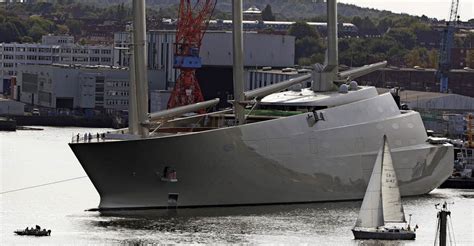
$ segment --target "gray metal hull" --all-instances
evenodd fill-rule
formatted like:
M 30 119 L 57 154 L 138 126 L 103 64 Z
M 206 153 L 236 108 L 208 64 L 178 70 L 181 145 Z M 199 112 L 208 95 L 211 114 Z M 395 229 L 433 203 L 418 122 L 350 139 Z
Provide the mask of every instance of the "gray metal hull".
M 453 150 L 451 145 L 433 145 L 425 143 L 426 135 L 419 113 L 413 112 L 400 114 L 391 96 L 387 94 L 361 101 L 324 110 L 325 121 L 311 123 L 307 116 L 311 113 L 244 125 L 202 132 L 138 140 L 69 144 L 100 195 L 99 209 L 134 208 L 165 208 L 169 206 L 169 194 L 178 194 L 177 207 L 255 205 L 350 200 L 363 198 L 377 152 L 384 134 L 388 135 L 402 196 L 425 194 L 439 186 L 451 174 Z M 163 182 L 161 178 L 166 165 L 176 170 L 178 182 Z

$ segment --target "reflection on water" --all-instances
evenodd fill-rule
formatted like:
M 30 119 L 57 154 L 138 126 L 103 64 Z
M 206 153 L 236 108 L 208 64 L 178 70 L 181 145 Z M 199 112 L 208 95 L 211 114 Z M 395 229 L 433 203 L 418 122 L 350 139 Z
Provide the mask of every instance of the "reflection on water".
M 427 195 L 403 199 L 406 214 L 412 214 L 412 224 L 418 224 L 417 240 L 407 242 L 354 241 L 351 230 L 355 223 L 361 203 L 360 201 L 291 205 L 163 210 L 88 212 L 84 210 L 96 207 L 99 203 L 99 196 L 90 181 L 86 178 L 65 183 L 12 193 L 0 195 L 0 245 L 22 244 L 26 245 L 49 244 L 57 245 L 72 244 L 130 244 L 215 243 L 276 244 L 347 245 L 433 245 L 436 226 L 436 212 L 434 204 L 446 201 L 455 203 L 451 205 L 453 224 L 457 245 L 474 245 L 474 191 L 468 190 L 438 189 Z M 3 191 L 85 175 L 82 169 L 67 145 L 73 133 L 96 132 L 98 129 L 72 128 L 45 128 L 45 131 L 21 131 L 14 133 L 0 133 L 0 190 Z M 21 237 L 13 234 L 13 230 L 37 224 L 52 229 L 52 237 Z

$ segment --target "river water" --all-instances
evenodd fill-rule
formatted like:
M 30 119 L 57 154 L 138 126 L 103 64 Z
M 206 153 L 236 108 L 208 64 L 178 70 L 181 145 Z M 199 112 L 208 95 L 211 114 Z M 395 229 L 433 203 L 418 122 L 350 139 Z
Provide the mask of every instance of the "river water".
M 353 240 L 351 229 L 355 223 L 361 202 L 334 202 L 299 205 L 243 207 L 171 210 L 152 210 L 128 212 L 102 213 L 85 211 L 98 206 L 99 196 L 67 144 L 71 139 L 73 134 L 90 132 L 94 134 L 108 129 L 42 127 L 44 131 L 34 131 L 0 132 L 0 193 L 0 240 L 0 245 L 25 244 L 51 244 L 55 245 L 74 244 L 116 244 L 189 243 L 222 243 L 344 245 L 433 245 L 436 228 L 436 211 L 434 204 L 446 201 L 450 203 L 454 239 L 458 245 L 474 245 L 474 190 L 437 189 L 426 195 L 416 197 L 402 198 L 406 214 L 412 214 L 412 224 L 418 224 L 417 240 L 407 242 L 382 242 Z M 51 237 L 38 238 L 13 235 L 14 230 L 37 224 L 53 230 Z M 6 193 L 4 192 L 72 178 L 78 178 L 66 182 Z

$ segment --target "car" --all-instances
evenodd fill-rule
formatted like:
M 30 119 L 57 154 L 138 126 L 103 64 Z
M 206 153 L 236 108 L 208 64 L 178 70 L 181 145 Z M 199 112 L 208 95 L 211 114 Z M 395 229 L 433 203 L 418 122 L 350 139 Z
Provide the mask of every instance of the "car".
M 35 116 L 39 116 L 40 114 L 40 113 L 39 109 L 35 108 L 32 110 L 32 115 Z

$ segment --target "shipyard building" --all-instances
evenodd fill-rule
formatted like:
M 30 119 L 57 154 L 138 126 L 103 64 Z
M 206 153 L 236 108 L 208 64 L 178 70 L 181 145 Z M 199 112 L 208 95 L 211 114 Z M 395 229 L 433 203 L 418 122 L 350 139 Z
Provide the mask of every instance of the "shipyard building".
M 9 90 L 14 98 L 27 104 L 48 108 L 93 109 L 109 113 L 126 110 L 128 106 L 129 76 L 128 68 L 129 62 L 128 48 L 129 42 L 129 32 L 121 32 L 115 34 L 115 48 L 109 57 L 113 59 L 110 63 L 118 66 L 81 64 L 38 64 L 34 63 L 20 64 L 15 65 L 16 79 L 11 80 L 13 85 Z M 296 71 L 275 73 L 275 75 L 259 75 L 255 67 L 262 67 L 285 68 L 293 65 L 295 38 L 291 36 L 262 34 L 250 32 L 244 34 L 245 56 L 245 64 L 247 76 L 246 87 L 268 84 L 283 80 L 289 77 L 297 75 Z M 208 99 L 217 97 L 221 98 L 222 103 L 220 107 L 228 106 L 227 101 L 233 93 L 232 62 L 232 32 L 210 32 L 205 35 L 201 50 L 203 66 L 196 72 L 205 98 Z M 169 96 L 169 92 L 179 74 L 179 70 L 173 68 L 175 31 L 151 31 L 147 33 L 148 49 L 148 73 L 150 97 L 150 107 L 152 111 L 164 109 Z M 84 56 L 91 56 L 90 52 L 84 52 Z
M 231 98 L 233 94 L 232 59 L 233 55 L 232 42 L 232 33 L 223 31 L 208 31 L 204 37 L 200 51 L 200 55 L 203 67 L 197 70 L 197 77 L 205 99 L 210 99 L 218 97 L 221 99 L 220 107 L 229 106 L 226 101 Z M 246 71 L 253 70 L 260 67 L 285 68 L 294 66 L 294 61 L 295 37 L 287 35 L 279 35 L 265 34 L 253 32 L 244 32 L 244 66 Z M 175 31 L 167 30 L 160 30 L 158 31 L 148 31 L 147 36 L 148 68 L 161 70 L 164 74 L 166 86 L 166 90 L 171 90 L 179 74 L 179 70 L 173 67 L 175 49 L 174 45 L 175 41 Z M 114 64 L 121 66 L 128 66 L 127 48 L 130 42 L 129 32 L 120 32 L 115 34 L 114 39 L 114 46 L 118 48 L 114 50 Z M 163 91 L 158 93 L 154 93 L 151 98 L 156 98 L 161 101 L 167 101 L 161 97 L 168 97 L 170 94 Z M 249 79 L 246 83 L 249 88 Z
M 20 65 L 18 69 L 18 78 L 15 99 L 28 104 L 49 108 L 54 108 L 75 109 L 79 108 L 86 109 L 95 109 L 110 113 L 128 109 L 129 85 L 129 75 L 128 68 L 117 68 L 105 66 L 65 65 Z M 164 89 L 164 84 L 159 84 L 162 79 L 162 75 L 159 70 L 149 70 L 148 74 L 149 86 L 150 90 L 157 90 Z
M 0 93 L 9 94 L 11 85 L 11 78 L 18 75 L 18 68 L 22 65 L 49 65 L 57 63 L 64 64 L 99 65 L 113 65 L 113 46 L 101 46 L 79 45 L 74 43 L 74 37 L 70 36 L 60 36 L 44 35 L 41 43 L 27 43 L 23 44 L 15 43 L 0 43 Z

